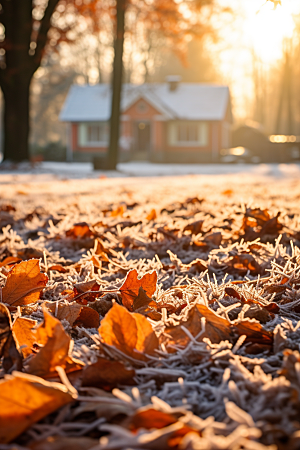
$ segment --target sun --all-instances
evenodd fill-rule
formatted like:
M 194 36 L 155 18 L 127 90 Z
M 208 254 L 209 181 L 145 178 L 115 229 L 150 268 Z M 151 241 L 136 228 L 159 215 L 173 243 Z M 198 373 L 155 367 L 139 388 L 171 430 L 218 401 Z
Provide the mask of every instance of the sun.
M 246 12 L 246 20 L 244 32 L 246 33 L 249 39 L 249 45 L 252 45 L 253 49 L 262 62 L 271 63 L 282 57 L 282 51 L 284 38 L 291 38 L 295 27 L 293 15 L 300 12 L 300 0 L 283 0 L 275 8 L 273 2 L 269 1 L 264 3 L 264 0 L 250 0 L 245 2 Z

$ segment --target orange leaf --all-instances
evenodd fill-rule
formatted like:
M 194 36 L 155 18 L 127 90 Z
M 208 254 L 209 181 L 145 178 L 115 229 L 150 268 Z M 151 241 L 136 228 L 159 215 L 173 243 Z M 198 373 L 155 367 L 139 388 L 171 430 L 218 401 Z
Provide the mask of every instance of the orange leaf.
M 230 322 L 216 314 L 204 305 L 200 305 L 198 304 L 190 310 L 187 321 L 184 322 L 180 325 L 168 328 L 164 331 L 171 337 L 167 345 L 179 345 L 185 347 L 190 341 L 189 337 L 182 329 L 181 325 L 183 326 L 195 337 L 201 332 L 202 326 L 201 319 L 205 316 L 205 333 L 201 335 L 200 339 L 203 340 L 204 337 L 208 337 L 212 343 L 218 343 L 223 340 L 229 340 L 231 332 L 230 327 Z
M 8 274 L 5 286 L 2 291 L 3 302 L 16 306 L 24 305 L 38 301 L 40 297 L 40 293 L 46 285 L 48 280 L 48 276 L 40 272 L 39 261 L 38 259 L 33 259 L 26 261 L 24 261 L 14 266 Z
M 20 347 L 26 345 L 26 347 L 21 349 L 24 357 L 25 358 L 32 353 L 32 347 L 36 341 L 36 337 L 33 331 L 37 323 L 37 321 L 28 318 L 18 317 L 13 324 L 12 330 Z
M 152 209 L 148 215 L 147 214 L 146 218 L 148 221 L 152 221 L 156 219 L 157 217 L 156 210 L 154 209 Z
M 79 238 L 88 238 L 93 236 L 93 233 L 89 226 L 86 222 L 84 222 L 75 224 L 74 225 L 70 230 L 66 231 L 66 236 L 74 239 Z
M 46 382 L 40 378 L 24 374 L 17 372 L 13 372 L 13 375 L 7 375 L 4 379 L 0 381 L 0 443 L 9 443 L 32 425 L 64 405 L 73 401 L 73 397 L 63 384 Z
M 20 258 L 14 257 L 7 257 L 0 263 L 0 267 L 2 267 L 8 265 L 13 265 L 22 261 Z
M 168 426 L 178 421 L 173 415 L 157 410 L 153 408 L 143 408 L 134 415 L 130 420 L 129 429 L 133 432 L 135 432 L 142 428 L 143 429 L 160 429 Z
M 53 265 L 52 265 L 48 267 L 48 271 L 58 271 L 60 273 L 65 273 L 67 272 L 66 268 L 62 266 L 59 264 L 55 264 Z
M 113 346 L 120 350 L 124 353 L 136 359 L 143 360 L 147 360 L 146 354 L 153 355 L 158 347 L 158 340 L 153 330 L 151 325 L 143 315 L 136 313 L 129 313 L 127 309 L 115 303 L 102 321 L 99 331 L 102 340 L 105 344 Z
M 127 369 L 122 362 L 117 361 L 113 361 L 103 358 L 99 358 L 97 362 L 86 367 L 83 372 L 82 379 L 82 386 L 89 386 L 101 388 L 108 389 L 114 388 L 120 384 L 126 385 L 130 385 L 134 384 L 133 379 L 135 375 L 135 371 Z
M 120 289 L 122 297 L 122 303 L 128 310 L 133 311 L 133 304 L 136 298 L 139 294 L 140 287 L 142 287 L 148 297 L 152 297 L 156 290 L 157 276 L 156 270 L 152 272 L 146 274 L 140 279 L 138 279 L 138 274 L 136 269 L 129 271 L 124 282 Z
M 56 366 L 60 366 L 64 368 L 66 372 L 71 372 L 82 369 L 83 364 L 80 361 L 74 360 L 69 356 L 69 350 L 71 339 L 66 333 L 60 321 L 49 314 L 45 306 L 43 306 L 44 318 L 44 322 L 36 329 L 36 342 L 43 346 L 40 350 L 29 362 L 27 372 L 37 376 L 46 377 L 56 376 Z
M 121 206 L 118 206 L 115 210 L 111 211 L 110 216 L 112 217 L 123 216 L 123 215 L 126 210 L 125 206 L 123 205 L 119 205 Z

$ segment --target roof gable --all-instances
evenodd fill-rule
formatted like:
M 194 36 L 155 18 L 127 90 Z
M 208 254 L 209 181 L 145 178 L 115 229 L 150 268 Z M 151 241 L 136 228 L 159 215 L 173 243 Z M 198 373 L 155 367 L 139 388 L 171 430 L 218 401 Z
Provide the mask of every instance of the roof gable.
M 220 120 L 224 119 L 230 100 L 229 89 L 225 86 L 211 85 L 196 83 L 179 83 L 178 88 L 171 92 L 167 83 L 151 83 L 140 85 L 124 84 L 122 93 L 121 110 L 123 113 L 140 98 L 142 98 L 162 114 L 166 120 L 178 119 L 191 120 Z M 109 85 L 105 84 L 93 85 L 95 86 L 79 85 L 73 85 L 70 90 L 60 115 L 60 120 L 71 122 L 106 121 L 110 119 L 111 105 L 111 89 Z

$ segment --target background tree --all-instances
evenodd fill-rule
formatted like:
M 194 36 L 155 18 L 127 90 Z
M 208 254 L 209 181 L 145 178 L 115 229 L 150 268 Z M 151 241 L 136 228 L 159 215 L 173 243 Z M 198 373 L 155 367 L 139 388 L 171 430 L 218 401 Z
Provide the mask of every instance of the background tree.
M 50 0 L 45 3 L 41 1 L 36 4 L 31 0 L 0 0 L 0 22 L 2 26 L 0 74 L 0 85 L 3 93 L 4 103 L 4 141 L 3 145 L 4 159 L 9 159 L 15 161 L 29 160 L 29 147 L 28 143 L 29 131 L 29 106 L 30 86 L 33 75 L 40 65 L 51 25 L 51 19 L 59 0 Z

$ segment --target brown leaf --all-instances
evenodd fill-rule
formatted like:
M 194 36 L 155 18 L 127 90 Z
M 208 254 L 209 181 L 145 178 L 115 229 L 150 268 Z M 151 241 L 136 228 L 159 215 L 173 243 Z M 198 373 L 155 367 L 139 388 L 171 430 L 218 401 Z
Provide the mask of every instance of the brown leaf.
M 138 279 L 138 274 L 136 269 L 129 271 L 124 282 L 120 289 L 122 297 L 122 303 L 128 310 L 132 311 L 135 298 L 138 297 L 140 287 L 142 287 L 148 297 L 152 297 L 156 290 L 157 276 L 156 270 L 152 272 L 146 274 L 140 279 Z
M 76 320 L 74 324 L 74 326 L 82 326 L 86 328 L 98 328 L 100 323 L 100 318 L 99 313 L 95 310 L 87 306 L 83 306 L 81 309 L 80 313 Z
M 27 346 L 24 348 L 22 348 L 22 353 L 25 358 L 33 352 L 32 349 L 33 346 L 36 341 L 36 337 L 33 331 L 36 326 L 37 321 L 27 318 L 19 317 L 14 321 L 12 329 L 16 339 L 20 347 L 23 346 Z
M 134 384 L 133 379 L 135 375 L 135 371 L 127 369 L 122 362 L 116 361 L 112 361 L 105 358 L 99 358 L 97 362 L 88 366 L 87 365 L 83 371 L 82 378 L 82 386 L 89 386 L 101 388 L 106 390 L 110 390 L 120 385 L 130 385 Z
M 96 280 L 89 280 L 91 281 L 80 283 L 78 283 L 74 284 L 74 292 L 75 296 L 86 293 L 86 295 L 82 295 L 77 299 L 78 303 L 84 304 L 86 305 L 90 300 L 90 302 L 96 300 L 94 299 L 102 294 L 99 290 L 100 286 L 97 282 Z M 95 294 L 91 292 L 89 291 L 95 291 Z
M 103 242 L 98 238 L 95 241 L 94 252 L 95 250 L 95 255 L 97 255 L 103 261 L 104 261 L 108 262 L 109 260 L 108 256 L 107 256 L 110 252 L 105 246 Z
M 193 222 L 185 226 L 183 230 L 186 231 L 191 231 L 191 233 L 196 235 L 202 232 L 202 228 L 204 221 L 205 220 L 200 220 Z
M 252 255 L 248 254 L 240 254 L 234 256 L 230 258 L 228 262 L 229 270 L 230 273 L 237 273 L 242 276 L 246 275 L 247 272 L 250 271 L 251 275 L 256 275 L 264 273 L 262 268 Z
M 11 320 L 10 313 L 7 307 L 2 303 L 0 303 L 0 359 L 3 357 L 2 365 L 5 371 L 6 372 L 10 370 L 15 363 L 17 370 L 22 370 L 22 359 L 21 355 L 18 350 L 11 328 Z
M 272 347 L 273 345 L 273 333 L 264 329 L 261 324 L 252 320 L 246 319 L 238 322 L 236 321 L 233 323 L 234 329 L 240 336 L 244 335 L 248 336 L 246 342 L 250 342 L 253 344 L 257 344 Z
M 33 259 L 26 261 L 24 261 L 14 266 L 8 274 L 5 286 L 2 291 L 3 302 L 16 306 L 24 305 L 38 301 L 40 297 L 40 293 L 46 285 L 48 280 L 48 276 L 40 272 L 39 261 L 38 259 Z
M 56 316 L 57 319 L 61 321 L 64 319 L 68 321 L 72 327 L 79 316 L 82 308 L 82 306 L 76 302 L 68 303 L 45 302 L 44 304 L 49 312 Z
M 76 223 L 70 230 L 66 231 L 66 237 L 69 237 L 75 239 L 80 239 L 89 238 L 93 236 L 94 234 L 87 223 L 86 222 L 82 222 L 80 223 Z
M 113 346 L 135 359 L 143 360 L 147 360 L 146 354 L 153 355 L 158 347 L 158 340 L 153 330 L 151 325 L 143 315 L 136 313 L 131 313 L 127 311 L 127 309 L 115 303 L 102 321 L 99 330 L 99 332 L 101 339 L 105 344 Z
M 138 295 L 134 300 L 132 309 L 135 311 L 140 308 L 147 306 L 152 302 L 152 299 L 148 297 L 146 293 L 142 287 L 141 288 L 140 286 Z
M 30 360 L 26 371 L 31 374 L 47 378 L 47 377 L 56 376 L 56 366 L 60 366 L 64 368 L 67 373 L 82 369 L 83 364 L 80 361 L 74 360 L 69 356 L 69 350 L 71 339 L 66 333 L 60 321 L 47 312 L 46 306 L 43 306 L 44 318 L 44 322 L 36 329 L 36 341 L 38 344 L 43 346 L 35 356 Z
M 157 214 L 155 209 L 152 209 L 148 215 L 146 216 L 146 220 L 151 221 L 155 220 L 157 218 Z
M 197 259 L 188 264 L 182 264 L 181 267 L 191 272 L 192 273 L 200 273 L 206 271 L 208 267 L 207 268 L 207 264 L 204 260 L 200 259 Z
M 0 381 L 0 443 L 9 443 L 32 425 L 64 405 L 73 401 L 73 397 L 63 384 L 46 382 L 40 378 L 17 372 L 13 372 L 13 375 L 9 375 Z

